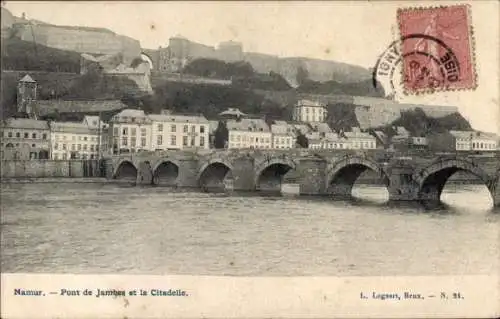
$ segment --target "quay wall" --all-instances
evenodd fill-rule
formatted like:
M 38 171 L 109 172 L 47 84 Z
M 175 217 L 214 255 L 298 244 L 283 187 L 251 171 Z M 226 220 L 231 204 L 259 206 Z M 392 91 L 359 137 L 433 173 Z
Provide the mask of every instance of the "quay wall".
M 0 176 L 2 179 L 17 178 L 45 178 L 68 177 L 73 178 L 96 177 L 100 177 L 104 176 L 102 166 L 98 160 L 5 160 L 1 162 Z

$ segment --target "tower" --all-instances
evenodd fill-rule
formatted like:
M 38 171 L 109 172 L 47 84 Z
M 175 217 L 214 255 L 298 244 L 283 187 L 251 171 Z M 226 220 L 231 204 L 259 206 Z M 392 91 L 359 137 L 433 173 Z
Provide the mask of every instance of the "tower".
M 29 75 L 25 75 L 18 83 L 17 98 L 17 111 L 20 113 L 25 113 L 29 116 L 27 117 L 36 119 L 36 113 L 34 107 L 34 102 L 37 98 L 37 84 L 35 80 Z

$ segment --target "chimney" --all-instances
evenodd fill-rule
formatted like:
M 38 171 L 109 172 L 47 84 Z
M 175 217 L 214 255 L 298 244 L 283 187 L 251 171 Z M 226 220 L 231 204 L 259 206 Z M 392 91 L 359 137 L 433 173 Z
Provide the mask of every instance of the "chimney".
M 22 19 L 26 20 L 26 14 L 24 11 L 22 14 Z

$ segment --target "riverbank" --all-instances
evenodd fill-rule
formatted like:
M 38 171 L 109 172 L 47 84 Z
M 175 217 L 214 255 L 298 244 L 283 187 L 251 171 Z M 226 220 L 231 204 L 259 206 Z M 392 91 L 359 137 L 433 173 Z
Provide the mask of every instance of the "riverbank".
M 70 184 L 79 183 L 109 183 L 117 181 L 107 179 L 102 177 L 88 177 L 82 178 L 63 177 L 59 178 L 1 178 L 0 181 L 1 184 L 13 184 L 36 183 L 59 183 L 63 184 L 66 183 Z

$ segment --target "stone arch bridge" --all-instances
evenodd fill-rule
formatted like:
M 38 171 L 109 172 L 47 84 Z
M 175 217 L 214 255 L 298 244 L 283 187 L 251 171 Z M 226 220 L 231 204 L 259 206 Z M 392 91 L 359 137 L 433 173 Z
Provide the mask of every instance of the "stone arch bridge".
M 495 206 L 500 206 L 500 152 L 485 154 L 458 154 L 454 153 L 440 155 L 424 154 L 404 155 L 380 150 L 366 151 L 298 150 L 223 150 L 150 152 L 130 154 L 106 158 L 106 176 L 110 179 L 122 180 L 134 183 L 197 188 L 204 190 L 228 188 L 228 181 L 232 182 L 231 189 L 239 191 L 255 191 L 280 192 L 284 175 L 291 172 L 299 185 L 301 195 L 328 195 L 337 198 L 350 197 L 353 186 L 357 178 L 366 170 L 374 171 L 387 188 L 390 200 L 399 201 L 439 201 L 441 193 L 447 181 L 455 172 L 464 171 L 471 173 L 480 179 L 489 189 Z

